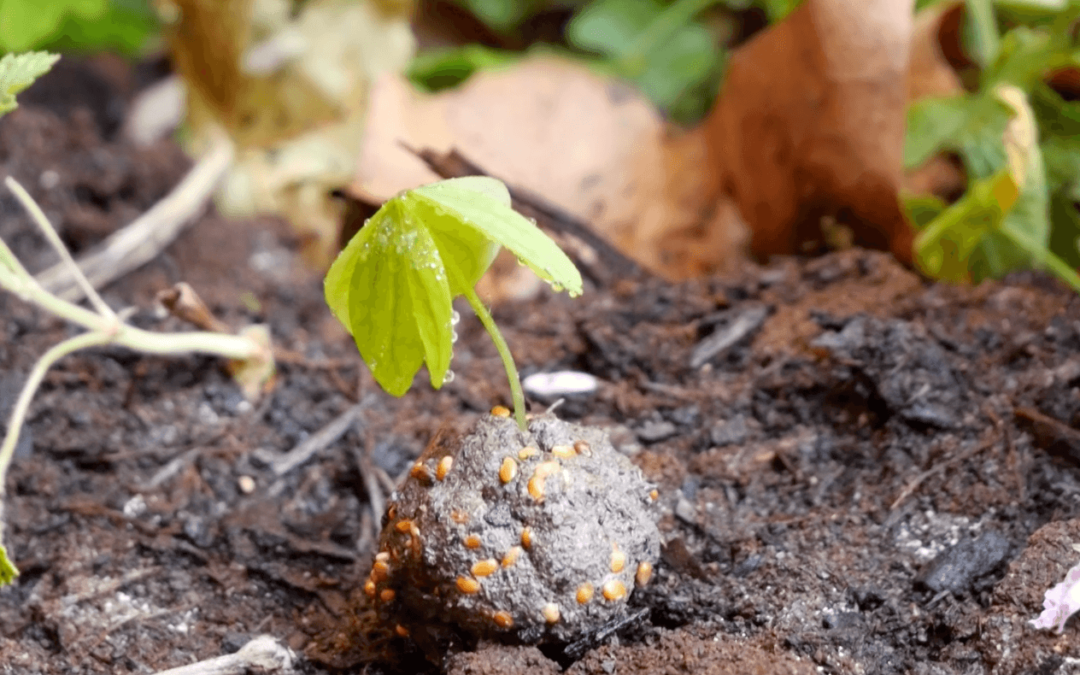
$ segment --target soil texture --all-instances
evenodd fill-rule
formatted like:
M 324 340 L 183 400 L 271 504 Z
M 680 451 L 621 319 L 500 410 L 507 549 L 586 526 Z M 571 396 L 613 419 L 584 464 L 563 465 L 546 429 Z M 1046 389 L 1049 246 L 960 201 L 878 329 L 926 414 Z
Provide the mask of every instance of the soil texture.
M 494 311 L 524 375 L 570 369 L 600 377 L 596 393 L 569 397 L 557 410 L 561 419 L 606 429 L 611 443 L 656 485 L 662 551 L 650 583 L 629 595 L 626 613 L 570 647 L 508 646 L 485 642 L 433 666 L 411 642 L 380 623 L 364 588 L 375 554 L 383 511 L 393 489 L 443 427 L 463 431 L 509 397 L 500 359 L 476 319 L 462 305 L 452 384 L 435 393 L 422 380 L 401 400 L 384 395 L 367 375 L 351 342 L 324 306 L 320 276 L 302 267 L 297 240 L 277 220 L 227 221 L 211 210 L 154 262 L 105 289 L 104 299 L 147 330 L 186 330 L 154 305 L 155 293 L 180 281 L 191 283 L 217 317 L 233 327 L 268 322 L 280 355 L 276 387 L 260 401 L 248 403 L 217 360 L 197 356 L 169 359 L 104 348 L 68 357 L 50 372 L 36 399 L 7 484 L 7 544 L 23 575 L 0 593 L 0 673 L 149 673 L 234 651 L 258 634 L 270 634 L 301 654 L 302 672 L 589 673 L 1064 673 L 1080 656 L 1075 620 L 1059 635 L 1030 628 L 1047 590 L 1080 558 L 1070 546 L 1080 538 L 1080 298 L 1040 273 L 1026 273 L 974 288 L 929 284 L 882 254 L 854 250 L 810 260 L 785 259 L 732 276 L 681 283 L 624 280 L 574 299 L 548 294 Z M 0 122 L 0 172 L 25 184 L 77 255 L 147 209 L 177 182 L 190 164 L 171 141 L 137 149 L 118 136 L 116 114 L 130 88 L 102 75 L 113 94 L 61 106 L 29 102 Z M 4 417 L 37 357 L 75 329 L 4 294 L 0 299 L 0 410 Z M 0 195 L 0 235 L 32 271 L 53 263 L 52 255 L 10 195 Z M 322 440 L 305 462 L 290 462 L 296 447 Z

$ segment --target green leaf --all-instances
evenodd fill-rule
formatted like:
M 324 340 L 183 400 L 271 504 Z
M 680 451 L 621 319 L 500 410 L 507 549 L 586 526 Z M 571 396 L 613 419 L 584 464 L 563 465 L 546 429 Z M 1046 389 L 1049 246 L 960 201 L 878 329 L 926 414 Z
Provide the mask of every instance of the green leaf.
M 330 268 L 325 281 L 325 296 L 332 311 L 353 336 L 359 350 L 376 380 L 387 392 L 399 397 L 408 391 L 419 368 L 426 363 L 432 386 L 439 389 L 446 380 L 453 351 L 452 297 L 468 292 L 488 269 L 501 244 L 507 247 L 557 290 L 566 289 L 573 295 L 581 294 L 581 275 L 561 250 L 531 222 L 511 209 L 509 191 L 499 181 L 481 176 L 449 180 L 408 191 L 388 201 L 352 239 Z
M 992 177 L 974 181 L 966 195 L 935 217 L 916 238 L 914 248 L 918 265 L 929 275 L 935 278 L 956 282 L 966 281 L 971 278 L 972 256 L 988 233 L 998 228 L 1018 197 L 1018 190 L 1007 169 L 1003 168 Z
M 1080 214 L 1074 199 L 1067 195 L 1058 193 L 1051 197 L 1051 231 L 1049 245 L 1050 250 L 1072 269 L 1080 269 Z
M 924 229 L 949 206 L 944 201 L 934 195 L 902 195 L 902 202 L 907 218 L 915 230 L 920 231 Z
M 929 98 L 918 101 L 910 106 L 907 113 L 907 130 L 905 138 L 904 159 L 905 170 L 917 168 L 933 155 L 943 151 L 954 151 L 961 155 L 968 171 L 973 177 L 982 178 L 990 176 L 1006 162 L 1002 137 L 1012 116 L 1010 108 L 994 97 L 984 94 L 940 98 Z
M 993 232 L 987 236 L 976 259 L 974 270 L 981 270 L 980 262 L 985 261 L 985 274 L 976 273 L 977 280 L 983 276 L 998 277 L 1015 269 L 1043 266 L 1048 249 L 1050 232 L 1050 210 L 1045 168 L 1038 142 L 1038 134 L 1034 114 L 1023 91 L 1014 86 L 1003 85 L 996 88 L 994 95 L 1011 107 L 1015 113 L 1004 138 L 1010 174 L 1019 187 L 1019 197 L 1001 224 L 1003 237 Z M 1015 246 L 1015 241 L 1023 241 L 1028 244 L 1023 248 Z
M 981 65 L 985 67 L 997 59 L 999 48 L 999 35 L 992 0 L 965 0 L 969 20 L 966 25 L 968 29 L 976 60 Z
M 356 235 L 332 265 L 325 280 L 326 299 L 333 312 L 353 336 L 360 353 L 376 380 L 390 395 L 401 396 L 407 392 L 417 371 L 426 361 L 433 388 L 441 387 L 449 366 L 451 350 L 451 296 L 443 262 L 428 229 L 406 207 L 401 196 L 386 203 Z
M 0 543 L 0 587 L 5 586 L 13 582 L 16 577 L 19 576 L 19 571 L 9 559 L 5 547 Z
M 484 176 L 448 180 L 414 189 L 411 194 L 428 202 L 439 216 L 448 215 L 453 219 L 439 218 L 431 222 L 432 233 L 441 244 L 453 232 L 462 242 L 473 235 L 461 236 L 461 232 L 471 230 L 480 233 L 488 241 L 505 247 L 557 291 L 565 290 L 573 297 L 582 294 L 582 282 L 580 273 L 561 249 L 531 221 L 511 209 L 509 193 L 501 182 Z M 492 251 L 481 251 L 474 256 L 481 261 L 490 256 L 477 275 L 477 265 L 457 257 L 446 266 L 449 272 L 456 264 L 461 266 L 461 272 L 453 271 L 453 276 L 468 280 L 475 276 L 469 285 L 474 285 L 495 256 Z
M 494 49 L 478 44 L 469 44 L 461 47 L 449 50 L 423 53 L 414 58 L 408 69 L 407 74 L 410 80 L 421 89 L 432 92 L 456 86 L 478 71 L 493 69 L 519 61 L 520 57 L 517 53 Z
M 18 55 L 8 54 L 0 59 L 0 116 L 17 108 L 15 95 L 28 87 L 39 77 L 50 70 L 60 56 L 42 52 L 32 52 Z
M 38 43 L 38 47 L 52 52 L 65 53 L 98 51 L 102 50 L 115 51 L 130 57 L 138 56 L 146 48 L 148 39 L 159 27 L 157 15 L 146 0 L 109 0 L 107 10 L 99 15 L 87 17 L 72 13 L 67 14 L 61 22 L 53 37 Z
M 498 32 L 507 32 L 517 27 L 532 13 L 534 2 L 529 2 L 525 0 L 458 0 L 458 3 L 464 6 L 478 19 L 490 28 Z
M 0 50 L 11 52 L 23 51 L 40 45 L 46 40 L 56 36 L 65 17 L 71 15 L 87 20 L 94 20 L 104 15 L 107 9 L 107 0 L 3 0 L 0 4 Z
M 566 38 L 576 48 L 597 53 L 610 58 L 615 72 L 637 84 L 648 97 L 661 108 L 669 108 L 687 91 L 705 83 L 718 73 L 716 66 L 720 59 L 720 51 L 712 34 L 706 27 L 693 19 L 696 14 L 717 0 L 679 0 L 666 7 L 655 0 L 595 0 L 579 12 L 566 27 Z

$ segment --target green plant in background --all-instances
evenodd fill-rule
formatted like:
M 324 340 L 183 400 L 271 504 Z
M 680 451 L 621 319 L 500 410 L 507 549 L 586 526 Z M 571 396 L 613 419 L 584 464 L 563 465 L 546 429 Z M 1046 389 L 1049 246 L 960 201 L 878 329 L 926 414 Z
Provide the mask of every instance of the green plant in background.
M 32 49 L 47 49 L 66 52 L 111 49 L 129 55 L 138 53 L 157 27 L 156 17 L 147 0 L 3 0 L 0 4 L 0 52 L 17 52 Z
M 573 4 L 576 8 L 564 31 L 567 44 L 578 57 L 585 55 L 601 71 L 626 79 L 639 87 L 646 96 L 675 120 L 688 123 L 701 118 L 711 106 L 722 76 L 725 59 L 720 36 L 726 31 L 702 22 L 701 13 L 712 7 L 725 8 L 729 14 L 758 8 L 771 23 L 781 19 L 804 0 L 595 0 L 573 3 L 555 3 L 548 0 L 456 0 L 497 34 L 510 34 L 539 12 L 554 4 Z M 419 54 L 409 70 L 410 79 L 421 89 L 433 91 L 456 85 L 478 71 L 501 66 L 518 58 L 520 53 L 471 44 L 459 48 Z M 558 45 L 535 45 L 532 49 L 559 50 Z
M 390 394 L 401 397 L 408 391 L 417 372 L 426 362 L 432 386 L 437 389 L 454 377 L 450 369 L 456 322 L 452 301 L 455 296 L 464 296 L 490 335 L 503 362 L 509 380 L 517 423 L 525 430 L 525 400 L 509 348 L 474 288 L 494 259 L 501 245 L 506 247 L 557 291 L 566 290 L 573 297 L 582 292 L 582 276 L 558 246 L 532 223 L 511 208 L 509 191 L 500 181 L 482 176 L 452 179 L 409 190 L 386 202 L 353 238 L 332 265 L 325 279 L 325 296 L 332 311 L 353 336 L 360 353 L 378 383 Z
M 655 0 L 597 0 L 587 5 L 571 20 L 566 29 L 566 37 L 570 44 L 582 50 L 599 54 L 607 59 L 606 66 L 611 72 L 632 82 L 659 107 L 678 119 L 701 117 L 706 112 L 715 93 L 723 63 L 722 54 L 715 35 L 695 18 L 704 9 L 716 4 L 718 0 L 678 0 L 666 6 Z
M 1080 221 L 1075 204 L 1080 198 L 1080 104 L 1066 101 L 1043 81 L 1054 70 L 1080 66 L 1080 57 L 1072 25 L 1080 15 L 1080 2 L 1001 2 L 996 5 L 988 0 L 969 0 L 967 32 L 971 51 L 981 70 L 977 91 L 958 96 L 918 101 L 909 108 L 905 155 L 905 167 L 912 170 L 940 151 L 954 152 L 960 156 L 969 177 L 968 191 L 951 206 L 933 198 L 917 197 L 906 200 L 911 221 L 920 229 L 915 241 L 915 257 L 922 269 L 933 277 L 956 281 L 1000 276 L 1012 270 L 1032 267 L 1045 268 L 1079 291 Z M 1011 21 L 1002 35 L 998 25 L 1006 15 Z

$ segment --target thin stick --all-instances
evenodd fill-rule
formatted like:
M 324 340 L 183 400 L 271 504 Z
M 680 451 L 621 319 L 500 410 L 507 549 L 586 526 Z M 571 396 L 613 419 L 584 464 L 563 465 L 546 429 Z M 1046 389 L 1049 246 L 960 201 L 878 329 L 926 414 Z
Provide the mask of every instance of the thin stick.
M 469 287 L 464 294 L 473 310 L 491 337 L 496 348 L 501 358 L 508 377 L 514 408 L 514 415 L 519 427 L 523 431 L 527 431 L 527 425 L 525 415 L 525 400 L 516 366 L 508 346 L 489 312 L 477 295 L 475 289 Z
M 251 640 L 236 653 L 222 656 L 160 672 L 156 675 L 241 675 L 251 672 L 282 675 L 295 672 L 296 654 L 269 635 L 262 635 Z
M 350 407 L 314 434 L 306 439 L 290 451 L 274 460 L 271 465 L 274 475 L 280 477 L 305 462 L 318 452 L 335 442 L 350 429 L 365 405 L 365 401 Z
M 144 214 L 121 230 L 113 234 L 79 261 L 79 266 L 93 288 L 100 288 L 145 264 L 161 253 L 203 209 L 207 200 L 233 161 L 234 151 L 231 141 L 222 135 L 173 190 Z M 85 295 L 84 288 L 74 279 L 69 267 L 62 261 L 38 275 L 38 282 L 57 296 L 76 302 Z

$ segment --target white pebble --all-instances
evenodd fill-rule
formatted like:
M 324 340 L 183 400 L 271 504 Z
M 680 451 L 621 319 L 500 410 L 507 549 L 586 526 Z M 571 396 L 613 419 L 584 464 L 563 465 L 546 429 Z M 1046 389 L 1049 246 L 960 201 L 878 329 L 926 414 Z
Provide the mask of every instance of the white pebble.
M 582 395 L 595 393 L 598 388 L 598 379 L 591 374 L 575 371 L 559 371 L 550 373 L 537 373 L 524 378 L 522 385 L 526 392 L 536 397 L 548 399 L 571 395 Z

